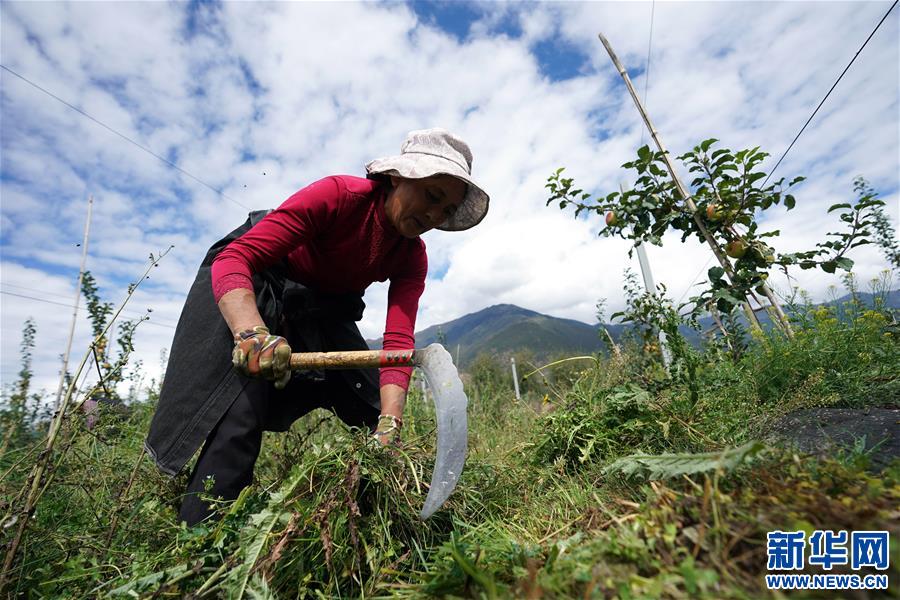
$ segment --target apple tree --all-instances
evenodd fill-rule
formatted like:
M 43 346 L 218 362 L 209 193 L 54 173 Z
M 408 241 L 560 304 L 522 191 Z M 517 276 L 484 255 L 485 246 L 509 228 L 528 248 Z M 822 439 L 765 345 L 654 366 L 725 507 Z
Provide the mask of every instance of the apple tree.
M 834 204 L 828 212 L 839 211 L 839 219 L 847 225 L 846 231 L 827 233 L 828 238 L 809 251 L 785 254 L 778 254 L 770 244 L 780 231 L 759 231 L 757 218 L 779 204 L 790 210 L 796 206 L 796 199 L 790 192 L 805 177 L 781 178 L 770 183 L 759 166 L 768 155 L 757 147 L 734 152 L 725 148 L 714 149 L 717 139 L 707 139 L 678 158 L 695 177 L 690 183 L 690 194 L 697 212 L 691 210 L 668 169 L 663 152 L 654 152 L 646 145 L 638 149 L 636 158 L 622 166 L 636 172 L 633 188 L 596 198 L 576 187 L 573 179 L 563 176 L 564 168 L 557 169 L 548 179 L 546 186 L 550 195 L 547 204 L 558 202 L 559 208 L 574 207 L 576 216 L 586 211 L 604 215 L 606 225 L 599 233 L 604 236 L 618 236 L 636 243 L 645 242 L 661 246 L 664 234 L 671 230 L 679 231 L 683 242 L 692 236 L 711 243 L 726 263 L 708 269 L 709 285 L 700 295 L 691 298 L 692 312 L 698 315 L 713 306 L 727 314 L 750 297 L 767 292 L 764 284 L 771 268 L 797 265 L 802 269 L 819 268 L 832 274 L 838 268 L 850 271 L 853 263 L 846 255 L 849 249 L 869 242 L 875 210 L 883 204 L 868 188 L 857 186 L 857 202 Z

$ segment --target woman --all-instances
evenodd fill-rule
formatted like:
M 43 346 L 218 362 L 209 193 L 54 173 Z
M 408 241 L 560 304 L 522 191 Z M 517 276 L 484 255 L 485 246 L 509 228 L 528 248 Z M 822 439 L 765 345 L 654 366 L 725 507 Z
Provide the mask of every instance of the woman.
M 213 513 L 198 497 L 212 477 L 210 495 L 233 499 L 250 483 L 264 431 L 285 431 L 299 417 L 318 407 L 331 409 L 349 426 L 368 426 L 382 443 L 389 443 L 399 436 L 411 368 L 291 373 L 288 360 L 292 351 L 367 350 L 355 322 L 362 318 L 364 290 L 373 282 L 390 280 L 384 343 L 385 350 L 414 348 L 415 318 L 427 271 L 426 247 L 419 236 L 432 228 L 458 232 L 477 225 L 487 213 L 490 198 L 471 179 L 472 155 L 466 143 L 441 128 L 411 131 L 397 155 L 367 163 L 367 179 L 341 175 L 325 178 L 296 193 L 273 212 L 252 212 L 247 222 L 214 245 L 208 252 L 185 303 L 174 338 L 164 383 L 145 446 L 163 473 L 177 475 L 200 445 L 204 445 L 191 475 L 179 517 L 191 526 Z

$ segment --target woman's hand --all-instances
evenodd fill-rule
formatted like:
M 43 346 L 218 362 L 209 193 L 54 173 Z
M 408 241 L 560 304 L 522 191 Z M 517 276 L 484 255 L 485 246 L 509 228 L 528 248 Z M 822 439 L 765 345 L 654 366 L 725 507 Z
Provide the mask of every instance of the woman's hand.
M 234 368 L 248 377 L 260 377 L 273 381 L 276 389 L 283 389 L 291 378 L 290 361 L 291 349 L 286 339 L 280 336 L 270 334 L 268 328 L 264 326 L 257 326 L 234 335 L 235 343 L 232 356 Z
M 380 388 L 381 413 L 376 430 L 373 434 L 374 438 L 384 445 L 400 443 L 400 432 L 403 423 L 402 418 L 406 401 L 406 390 L 395 384 L 386 384 Z
M 377 441 L 383 445 L 398 444 L 400 440 L 400 433 L 403 423 L 401 418 L 386 414 L 381 414 L 379 418 L 377 427 L 373 435 Z

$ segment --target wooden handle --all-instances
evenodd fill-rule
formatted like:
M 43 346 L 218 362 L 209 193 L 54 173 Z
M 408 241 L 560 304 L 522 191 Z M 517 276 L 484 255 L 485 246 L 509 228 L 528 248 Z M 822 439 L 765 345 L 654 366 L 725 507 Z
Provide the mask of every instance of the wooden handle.
M 375 368 L 394 366 L 414 366 L 416 362 L 416 349 L 388 351 L 345 351 L 327 352 L 293 353 L 290 360 L 290 366 L 292 370 L 332 369 Z

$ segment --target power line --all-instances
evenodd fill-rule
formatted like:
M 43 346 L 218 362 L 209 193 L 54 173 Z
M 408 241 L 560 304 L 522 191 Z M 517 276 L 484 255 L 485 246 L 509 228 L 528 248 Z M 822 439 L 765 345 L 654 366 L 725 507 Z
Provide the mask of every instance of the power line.
M 650 27 L 648 41 L 648 47 L 645 74 L 645 87 L 643 101 L 645 106 L 647 106 L 647 101 L 649 81 L 650 76 L 651 56 L 653 30 L 655 10 L 655 0 L 653 0 L 651 7 L 651 12 Z M 643 146 L 645 132 L 645 128 L 641 125 L 641 140 L 639 146 Z
M 71 298 L 72 291 L 66 295 L 58 293 L 46 291 L 42 290 L 5 282 L 0 282 L 0 285 L 16 288 L 28 291 L 37 292 L 46 295 L 57 297 L 66 298 L 66 299 Z
M 0 294 L 3 294 L 17 297 L 46 303 L 69 308 L 75 308 L 74 305 L 44 299 L 40 298 L 12 292 L 0 290 Z M 153 321 L 148 319 L 146 322 L 149 324 L 164 327 L 171 329 L 175 329 L 176 327 L 172 325 Z M 88 310 L 84 307 L 79 307 L 80 310 Z M 135 313 L 131 312 L 131 314 L 139 314 Z
M 204 181 L 160 155 L 102 122 L 79 108 L 73 105 L 51 92 L 4 65 L 0 64 L 0 67 L 73 110 L 144 151 L 166 164 L 211 190 L 226 199 L 249 211 L 250 207 L 247 206 Z
M 10 283 L 4 281 L 0 281 L 0 285 L 10 287 L 16 288 L 45 295 L 69 299 L 71 297 L 72 291 L 68 294 L 62 294 L 24 286 Z M 186 294 L 179 294 L 182 298 L 186 298 Z M 123 311 L 127 313 L 130 312 L 136 315 L 135 311 Z
M 821 101 L 796 136 L 764 181 L 763 188 L 767 182 L 797 141 L 816 114 L 835 88 L 844 75 L 877 31 L 900 0 L 895 0 L 894 2 L 873 30 L 831 87 L 828 92 Z M 676 304 L 680 304 L 681 301 L 712 260 L 710 256 L 707 261 L 694 277 L 689 285 L 681 296 Z M 649 72 L 649 48 L 648 50 L 648 74 Z M 652 35 L 652 15 L 651 17 L 651 37 Z
M 895 0 L 894 2 L 873 30 L 831 87 L 830 89 L 808 119 L 774 167 L 764 181 L 762 185 L 764 187 L 767 182 L 797 141 L 839 82 L 874 35 L 900 0 Z

